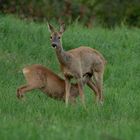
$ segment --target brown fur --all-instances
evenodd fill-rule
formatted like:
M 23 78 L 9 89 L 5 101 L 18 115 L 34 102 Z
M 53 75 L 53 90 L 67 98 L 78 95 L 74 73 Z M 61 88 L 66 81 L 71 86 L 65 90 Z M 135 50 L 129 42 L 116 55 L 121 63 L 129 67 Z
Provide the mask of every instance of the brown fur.
M 17 90 L 17 96 L 18 98 L 22 98 L 25 93 L 34 89 L 39 89 L 44 93 L 48 95 L 50 97 L 54 99 L 61 100 L 63 100 L 64 102 L 65 96 L 65 81 L 53 72 L 47 68 L 41 65 L 37 64 L 29 66 L 28 66 L 23 69 L 23 73 L 27 82 L 27 84 L 20 86 Z M 80 96 L 79 95 L 78 87 L 77 84 L 72 84 L 70 91 L 70 100 L 71 102 L 75 102 L 76 97 Z M 83 82 L 85 83 L 89 80 L 89 76 L 87 74 Z
M 61 66 L 62 71 L 65 77 L 65 83 L 66 99 L 66 107 L 68 104 L 69 96 L 70 86 L 71 88 L 70 79 L 73 77 L 77 79 L 78 83 L 79 95 L 80 93 L 81 100 L 84 106 L 85 106 L 84 96 L 83 91 L 83 75 L 87 73 L 91 73 L 92 74 L 95 81 L 92 89 L 96 92 L 97 100 L 99 100 L 101 103 L 103 100 L 102 92 L 103 78 L 104 70 L 106 61 L 105 60 L 103 56 L 97 50 L 84 46 L 67 51 L 64 51 L 62 46 L 61 39 L 63 33 L 65 28 L 64 29 L 64 24 L 61 25 L 60 30 L 59 32 L 56 31 L 52 25 L 48 24 L 48 26 L 51 32 L 51 43 L 54 48 L 55 48 L 57 57 Z

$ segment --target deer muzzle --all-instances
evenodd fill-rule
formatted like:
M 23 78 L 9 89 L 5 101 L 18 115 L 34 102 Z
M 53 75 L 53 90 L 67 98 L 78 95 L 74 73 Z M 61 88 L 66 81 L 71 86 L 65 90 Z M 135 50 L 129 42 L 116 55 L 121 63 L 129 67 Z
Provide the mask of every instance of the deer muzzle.
M 56 43 L 52 43 L 52 47 L 55 48 L 57 47 L 57 44 Z

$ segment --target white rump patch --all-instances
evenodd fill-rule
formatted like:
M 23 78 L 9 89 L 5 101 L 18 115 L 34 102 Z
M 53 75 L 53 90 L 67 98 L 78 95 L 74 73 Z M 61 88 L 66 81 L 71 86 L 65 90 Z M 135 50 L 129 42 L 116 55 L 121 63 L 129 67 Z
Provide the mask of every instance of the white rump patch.
M 30 70 L 26 68 L 24 68 L 23 71 L 24 74 L 29 73 Z

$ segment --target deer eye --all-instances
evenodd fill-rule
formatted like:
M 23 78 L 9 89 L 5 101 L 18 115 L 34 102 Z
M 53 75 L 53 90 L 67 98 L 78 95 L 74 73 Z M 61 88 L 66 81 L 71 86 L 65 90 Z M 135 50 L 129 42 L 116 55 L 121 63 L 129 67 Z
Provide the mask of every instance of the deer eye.
M 57 38 L 60 39 L 60 37 Z
M 49 38 L 52 39 L 52 36 Z

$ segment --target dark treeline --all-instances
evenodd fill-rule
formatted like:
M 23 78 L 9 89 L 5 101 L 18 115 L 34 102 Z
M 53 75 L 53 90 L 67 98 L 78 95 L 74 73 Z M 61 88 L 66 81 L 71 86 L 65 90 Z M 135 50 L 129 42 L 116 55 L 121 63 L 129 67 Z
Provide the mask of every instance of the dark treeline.
M 13 13 L 18 15 L 22 18 L 30 18 L 34 20 L 41 21 L 43 21 L 47 19 L 52 19 L 59 20 L 61 19 L 68 23 L 72 23 L 73 21 L 77 21 L 82 23 L 87 26 L 91 28 L 94 23 L 98 23 L 106 27 L 115 27 L 113 26 L 118 25 L 125 24 L 131 26 L 135 26 L 140 27 L 140 4 L 139 0 L 0 0 L 0 9 L 1 13 Z

